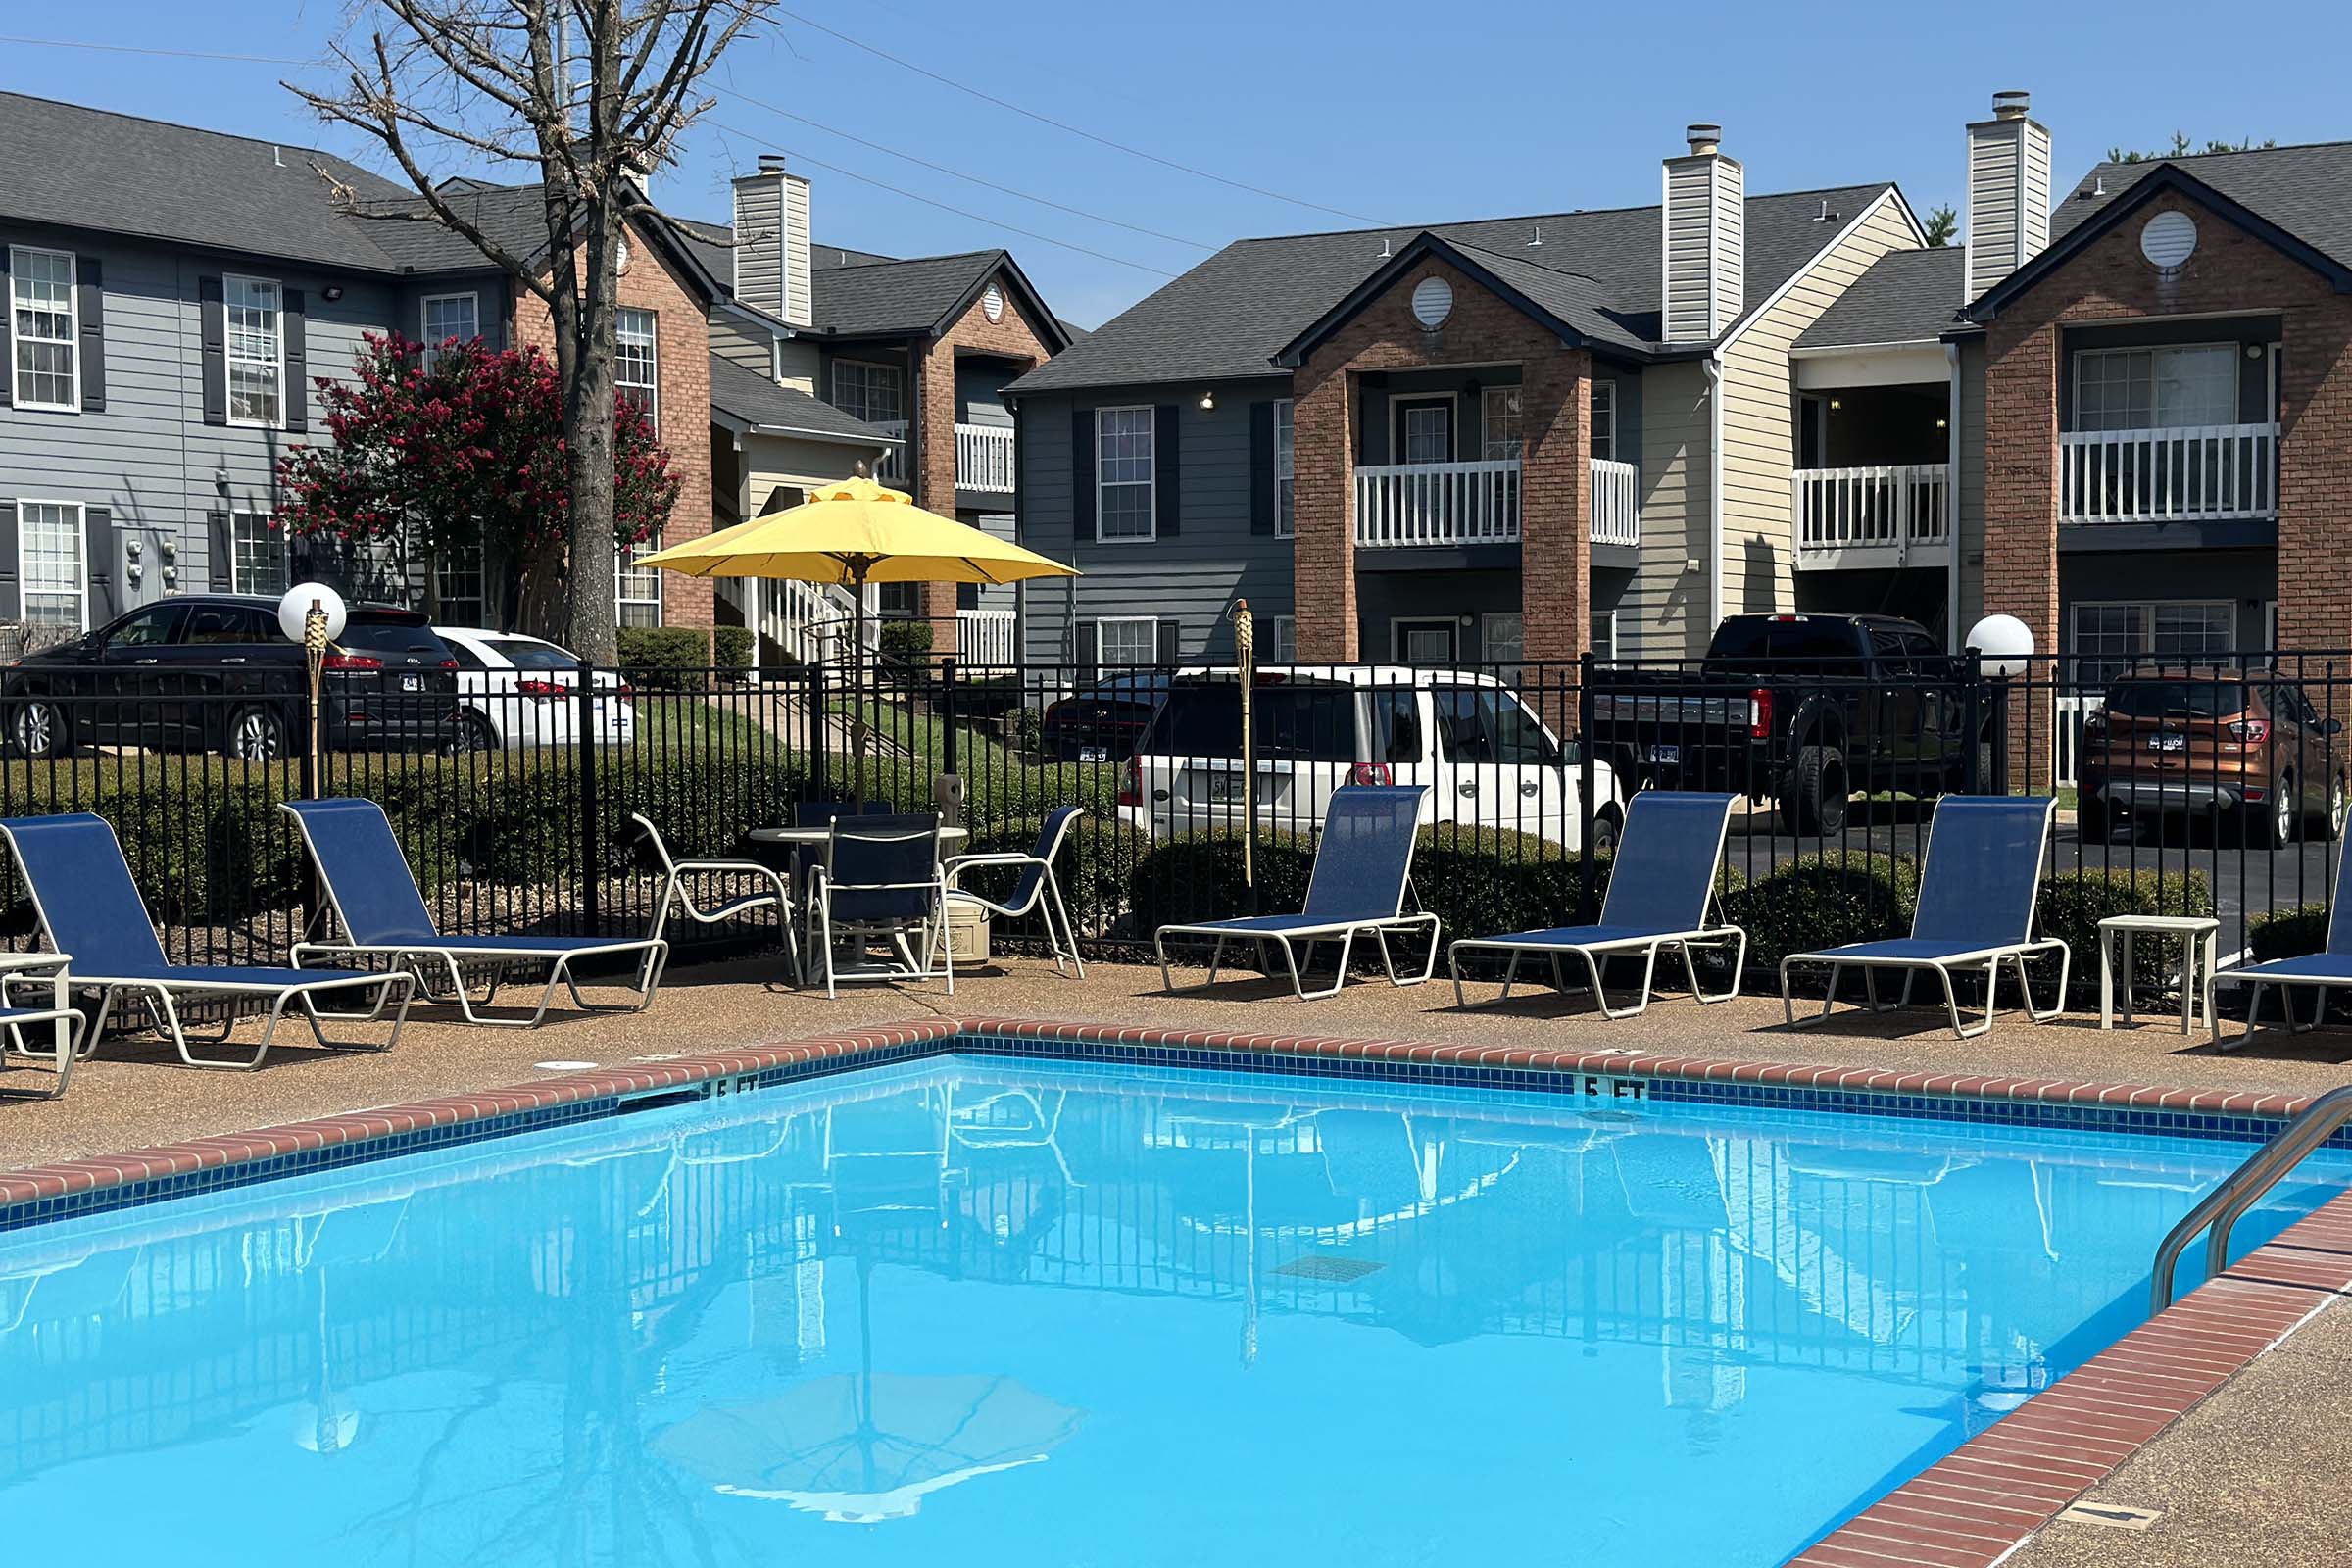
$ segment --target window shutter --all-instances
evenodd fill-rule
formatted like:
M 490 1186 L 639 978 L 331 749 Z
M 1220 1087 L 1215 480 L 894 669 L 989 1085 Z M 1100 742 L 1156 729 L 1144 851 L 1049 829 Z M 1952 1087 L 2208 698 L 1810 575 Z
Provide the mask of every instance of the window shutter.
M 12 501 L 0 501 L 0 621 L 21 619 L 22 604 L 19 571 L 19 516 L 17 504 Z
M 1092 619 L 1077 622 L 1075 638 L 1075 662 L 1084 670 L 1092 672 L 1099 664 L 1099 628 Z
M 1250 529 L 1252 535 L 1271 535 L 1275 532 L 1278 508 L 1274 402 L 1267 400 L 1252 403 L 1250 407 Z
M 290 432 L 308 432 L 307 320 L 305 296 L 302 290 L 286 289 L 282 291 L 281 328 L 283 340 L 285 428 Z
M 85 566 L 88 576 L 86 608 L 89 626 L 98 626 L 114 618 L 123 609 L 118 589 L 115 540 L 110 508 L 86 507 L 84 511 Z
M 84 412 L 102 412 L 106 409 L 104 324 L 104 297 L 101 260 L 87 255 L 77 257 L 76 277 L 76 308 L 79 320 L 79 361 L 80 406 Z
M 1181 627 L 1178 621 L 1171 618 L 1161 618 L 1155 622 L 1156 660 L 1161 665 L 1174 666 L 1181 661 Z
M 1155 490 L 1155 534 L 1162 538 L 1176 536 L 1180 531 L 1180 404 L 1163 404 L 1156 407 L 1153 451 L 1153 467 Z
M 14 371 L 15 360 L 12 343 L 14 310 L 10 248 L 4 243 L 0 243 L 0 408 L 13 404 Z M 14 523 L 10 523 L 9 569 L 12 574 L 9 592 L 14 603 Z M 16 612 L 12 610 L 9 613 L 12 619 Z
M 1096 430 L 1094 410 L 1072 409 L 1072 499 L 1073 538 L 1083 542 L 1093 542 L 1096 532 Z
M 211 274 L 198 279 L 203 423 L 224 425 L 227 421 L 227 380 L 226 375 L 224 287 L 222 277 Z
M 218 592 L 233 592 L 233 548 L 230 514 L 223 510 L 206 513 L 209 553 L 208 584 L 211 590 Z

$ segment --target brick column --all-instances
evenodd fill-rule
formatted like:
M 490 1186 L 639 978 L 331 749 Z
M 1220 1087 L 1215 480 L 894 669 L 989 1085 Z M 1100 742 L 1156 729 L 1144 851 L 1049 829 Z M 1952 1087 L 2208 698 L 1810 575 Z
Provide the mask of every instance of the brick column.
M 1521 498 L 1523 654 L 1529 661 L 1576 661 L 1587 649 L 1590 634 L 1589 600 L 1591 481 L 1590 451 L 1590 355 L 1583 350 L 1558 350 L 1533 356 L 1523 364 Z
M 1359 621 L 1353 553 L 1354 440 L 1351 378 L 1337 356 L 1326 351 L 1299 368 L 1294 378 L 1295 637 L 1301 662 L 1354 662 L 1359 656 Z
M 1985 433 L 1984 612 L 2014 615 L 2030 628 L 2038 655 L 2059 654 L 2057 527 L 2059 514 L 2058 327 L 2044 320 L 1996 318 L 1989 327 L 1984 399 Z M 2028 777 L 2029 731 L 2041 742 L 2033 747 L 2045 770 L 2051 764 L 2047 718 L 2011 715 L 2009 774 L 2013 787 L 2034 788 L 2049 781 Z M 2032 674 L 2039 680 L 2050 666 L 2037 664 Z
M 936 338 L 918 352 L 919 401 L 913 415 L 920 424 L 920 468 L 912 475 L 916 504 L 943 516 L 956 517 L 956 356 L 952 342 Z M 933 630 L 932 653 L 936 659 L 954 654 L 957 648 L 956 584 L 947 582 L 924 582 L 915 585 L 915 617 L 930 620 Z
M 2345 523 L 2345 497 L 2352 492 L 2352 301 L 2330 296 L 2284 313 L 2280 353 L 2278 564 L 2278 636 L 2283 650 L 2333 651 L 2352 649 L 2352 536 Z

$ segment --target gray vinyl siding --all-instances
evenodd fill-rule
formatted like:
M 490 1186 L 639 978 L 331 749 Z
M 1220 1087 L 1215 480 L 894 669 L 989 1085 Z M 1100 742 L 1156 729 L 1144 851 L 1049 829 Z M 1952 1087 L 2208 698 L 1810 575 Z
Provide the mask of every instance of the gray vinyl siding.
M 787 172 L 783 179 L 784 256 L 786 298 L 782 317 L 790 325 L 808 326 L 813 322 L 810 240 L 810 182 L 804 176 Z
M 728 312 L 713 310 L 709 317 L 710 350 L 721 358 L 765 379 L 775 374 L 774 333 L 760 330 Z
M 784 179 L 764 177 L 740 181 L 734 187 L 733 214 L 735 232 L 748 238 L 732 250 L 733 290 L 736 298 L 778 318 L 785 318 L 786 305 L 784 220 Z M 777 236 L 764 244 L 749 236 Z
M 1020 538 L 1030 548 L 1078 567 L 1082 577 L 1028 585 L 1024 625 L 1027 656 L 1036 662 L 1057 662 L 1076 658 L 1074 624 L 1102 617 L 1151 616 L 1175 624 L 1182 658 L 1231 658 L 1232 638 L 1227 613 L 1235 596 L 1247 597 L 1259 618 L 1293 613 L 1292 540 L 1250 533 L 1250 405 L 1287 394 L 1287 378 L 1217 384 L 1214 411 L 1197 408 L 1201 386 L 1138 388 L 1129 393 L 1091 389 L 1084 397 L 1031 396 L 1020 399 L 1016 415 L 1021 461 Z M 1073 537 L 1072 410 L 1171 402 L 1180 408 L 1180 529 L 1177 537 L 1131 543 L 1102 543 Z
M 99 260 L 103 270 L 106 408 L 101 412 L 56 413 L 0 407 L 0 498 L 69 502 L 111 509 L 114 525 L 162 528 L 177 534 L 176 588 L 200 592 L 210 583 L 212 541 L 204 519 L 209 511 L 272 511 L 274 463 L 290 447 L 325 441 L 318 392 L 309 390 L 310 429 L 305 433 L 204 423 L 198 278 L 227 272 L 274 279 L 304 295 L 308 374 L 348 379 L 364 332 L 398 326 L 414 335 L 421 288 L 252 261 L 224 262 L 122 242 L 95 244 L 12 225 L 0 225 L 0 241 L 59 246 Z M 484 289 L 484 328 L 504 318 L 500 297 Z M 344 290 L 336 302 L 322 296 L 329 284 Z M 433 293 L 466 286 L 434 283 Z
M 1001 390 L 1011 374 L 1004 369 L 959 362 L 956 368 L 956 422 L 1009 428 L 1014 426 L 1015 419 Z

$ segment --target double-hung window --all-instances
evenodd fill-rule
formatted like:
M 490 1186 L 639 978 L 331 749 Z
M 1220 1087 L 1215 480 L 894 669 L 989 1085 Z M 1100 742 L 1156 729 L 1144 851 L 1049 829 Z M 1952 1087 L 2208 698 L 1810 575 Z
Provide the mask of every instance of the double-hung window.
M 617 553 L 615 578 L 616 606 L 616 624 L 625 627 L 649 627 L 662 625 L 662 573 L 660 568 L 639 566 L 635 563 L 639 554 L 650 555 L 662 548 L 658 533 L 640 545 L 622 547 Z
M 425 296 L 421 303 L 422 365 L 428 371 L 433 368 L 444 346 L 452 342 L 469 342 L 480 337 L 478 296 L 474 292 Z
M 56 631 L 78 632 L 86 629 L 86 593 L 87 579 L 83 508 L 77 504 L 21 500 L 18 507 L 22 616 L 28 624 Z
M 1149 406 L 1104 408 L 1097 410 L 1097 540 L 1151 540 L 1155 534 L 1154 410 Z
M 895 425 L 906 419 L 904 380 L 897 367 L 844 359 L 832 362 L 833 405 L 861 421 L 884 425 Z
M 1099 673 L 1132 667 L 1149 666 L 1156 662 L 1158 622 L 1155 617 L 1105 617 L 1097 620 Z
M 1517 386 L 1486 388 L 1482 395 L 1481 422 L 1482 458 L 1490 462 L 1520 459 L 1523 455 L 1523 435 L 1522 424 L 1523 389 Z
M 15 404 L 23 409 L 71 410 L 78 409 L 77 318 L 74 292 L 75 257 L 70 252 L 24 247 L 10 247 L 11 308 L 15 346 L 13 392 Z
M 1275 533 L 1277 537 L 1292 537 L 1295 531 L 1295 405 L 1292 399 L 1279 399 L 1273 403 L 1274 461 L 1276 497 Z
M 444 622 L 466 625 L 487 625 L 487 611 L 484 556 L 481 546 L 473 545 L 443 552 L 435 559 L 436 590 L 439 616 Z
M 616 396 L 635 405 L 658 434 L 659 428 L 658 353 L 658 313 L 648 309 L 624 308 L 616 311 L 614 371 Z
M 2075 425 L 2082 432 L 2169 428 L 2238 423 L 2238 349 L 2230 343 L 2082 351 L 2076 356 Z
M 232 588 L 238 593 L 282 594 L 291 584 L 289 547 L 282 529 L 273 526 L 273 518 L 267 513 L 237 512 L 230 514 Z
M 232 424 L 274 427 L 282 424 L 284 409 L 284 322 L 281 287 L 276 281 L 232 275 L 223 277 L 228 421 Z
M 1282 614 L 1265 617 L 1266 631 L 1260 635 L 1256 652 L 1257 662 L 1261 663 L 1292 664 L 1298 662 L 1295 614 Z
M 1615 383 L 1610 381 L 1592 381 L 1591 385 L 1590 400 L 1591 416 L 1590 458 L 1598 461 L 1615 461 L 1617 442 L 1615 399 Z

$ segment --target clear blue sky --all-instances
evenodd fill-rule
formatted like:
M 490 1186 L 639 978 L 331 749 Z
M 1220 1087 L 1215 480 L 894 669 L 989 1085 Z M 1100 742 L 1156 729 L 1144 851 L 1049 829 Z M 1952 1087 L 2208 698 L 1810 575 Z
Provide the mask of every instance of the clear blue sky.
M 1252 186 L 1395 223 L 1654 202 L 1660 157 L 1679 150 L 1686 122 L 1719 121 L 1754 193 L 1893 178 L 1920 212 L 1961 197 L 1963 123 L 1985 114 L 1994 89 L 2027 88 L 2055 138 L 2059 180 L 2075 177 L 2112 144 L 2162 146 L 2177 127 L 2198 138 L 2352 139 L 2341 76 L 2352 25 L 2340 7 L 2158 4 L 2076 14 L 2063 4 L 1985 4 L 1969 13 L 1918 5 L 1619 7 L 1596 16 L 1536 0 L 1193 0 L 1182 6 L 1120 7 L 1067 0 L 784 0 L 810 21 L 1067 122 Z M 1097 215 L 1213 247 L 1240 236 L 1351 226 L 1351 220 L 1152 164 L 991 106 L 782 17 L 769 34 L 740 45 L 720 69 L 723 85 L 870 140 Z M 1008 245 L 1062 316 L 1095 326 L 1164 281 L 1159 274 L 1009 232 L 1004 223 L 1173 273 L 1209 251 L 1051 210 L 724 98 L 656 191 L 674 212 L 723 219 L 729 175 L 764 150 L 785 150 L 813 180 L 817 238 L 902 256 Z M 282 74 L 323 79 L 320 70 L 0 45 L 0 84 L 18 90 L 364 156 L 355 138 L 324 133 L 276 82 Z M 245 0 L 237 25 L 204 0 L 105 0 L 77 7 L 12 10 L 0 33 L 316 59 L 343 17 L 338 0 Z M 981 216 L 959 217 L 822 167 L 815 160 Z

